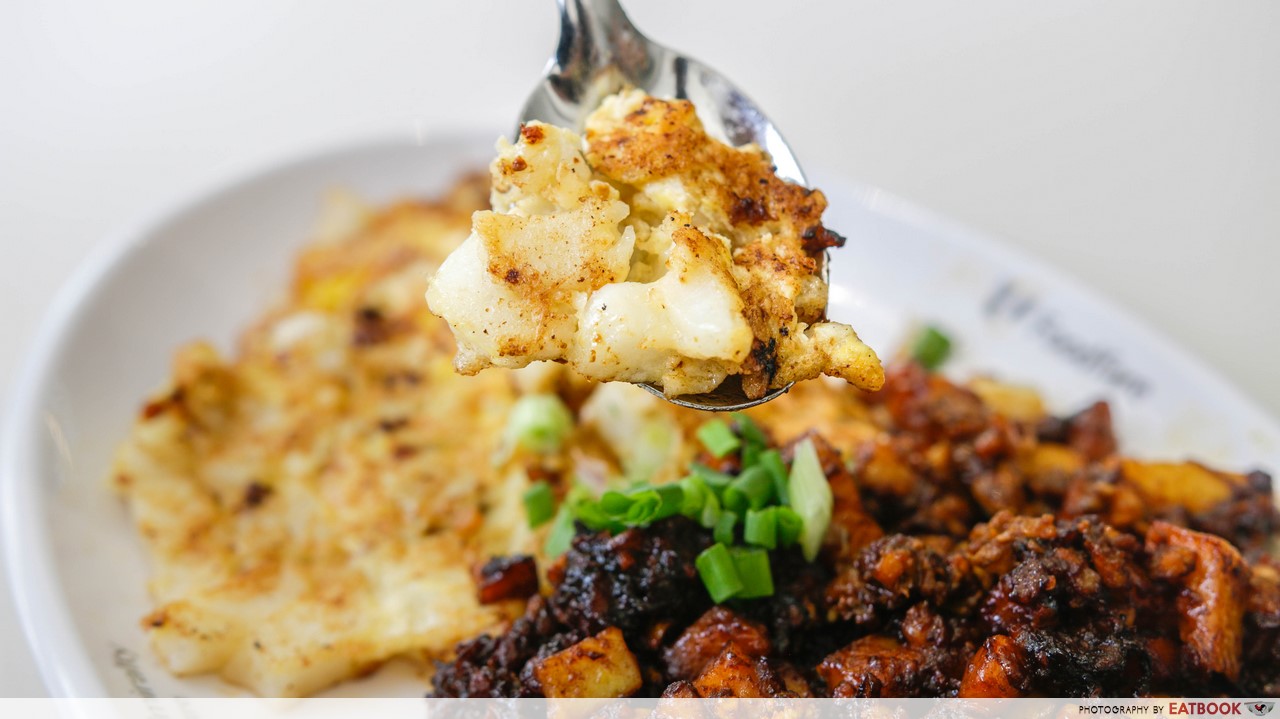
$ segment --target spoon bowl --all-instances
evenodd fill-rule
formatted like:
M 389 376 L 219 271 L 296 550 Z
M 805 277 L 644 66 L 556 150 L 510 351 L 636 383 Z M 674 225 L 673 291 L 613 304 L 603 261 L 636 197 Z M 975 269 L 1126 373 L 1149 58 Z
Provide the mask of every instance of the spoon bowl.
M 632 86 L 658 97 L 672 97 L 691 101 L 708 134 L 735 147 L 754 143 L 770 154 L 777 176 L 800 185 L 807 184 L 796 158 L 780 134 L 756 104 L 726 78 L 700 62 L 650 40 L 638 31 L 627 17 L 618 0 L 557 0 L 561 16 L 560 41 L 540 81 L 526 102 L 519 120 L 523 123 L 536 120 L 582 132 L 586 119 L 608 95 Z M 670 397 L 653 384 L 641 384 L 650 392 L 678 405 L 708 411 L 736 411 L 766 402 L 784 394 L 792 385 L 773 390 L 754 400 L 745 396 L 738 377 L 731 377 L 710 393 Z M 821 271 L 826 276 L 827 261 L 824 254 Z

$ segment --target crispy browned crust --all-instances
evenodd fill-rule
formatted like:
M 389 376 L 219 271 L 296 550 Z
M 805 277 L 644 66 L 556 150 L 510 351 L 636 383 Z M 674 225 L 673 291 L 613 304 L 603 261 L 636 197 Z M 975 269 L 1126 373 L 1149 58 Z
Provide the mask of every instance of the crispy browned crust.
M 480 402 L 509 405 L 517 396 L 507 378 L 460 378 L 448 366 L 454 343 L 446 325 L 428 312 L 421 299 L 421 277 L 447 255 L 468 230 L 472 213 L 487 203 L 487 183 L 482 179 L 463 182 L 451 195 L 434 202 L 407 201 L 366 213 L 339 235 L 311 245 L 299 255 L 286 298 L 241 336 L 235 352 L 228 358 L 206 343 L 192 343 L 177 352 L 168 384 L 146 401 L 117 456 L 113 477 L 154 560 L 153 609 L 141 623 L 163 666 L 180 675 L 213 672 L 264 695 L 304 695 L 367 670 L 394 656 L 429 658 L 510 615 L 512 604 L 538 589 L 533 566 L 477 593 L 470 570 L 500 546 L 485 528 L 499 474 L 472 470 L 487 466 L 501 429 L 473 410 Z M 381 602 L 398 600 L 407 608 L 390 624 Z M 423 582 L 436 589 L 435 599 L 421 599 Z
M 627 184 L 638 185 L 673 176 L 688 178 L 696 186 L 710 194 L 716 206 L 727 209 L 722 220 L 732 227 L 753 227 L 776 232 L 783 229 L 798 240 L 808 231 L 819 232 L 827 201 L 822 193 L 786 181 L 778 177 L 767 154 L 755 147 L 732 148 L 708 136 L 697 118 L 693 104 L 686 100 L 664 100 L 648 97 L 617 128 L 607 132 L 587 132 L 588 158 L 594 168 L 603 175 Z
M 1219 674 L 1234 682 L 1239 678 L 1244 640 L 1243 635 L 1250 571 L 1238 551 L 1222 538 L 1196 532 L 1158 521 L 1147 532 L 1147 551 L 1152 554 L 1153 567 L 1156 575 L 1180 588 L 1177 600 L 1179 630 L 1185 660 L 1199 671 Z
M 742 367 L 742 384 L 747 397 L 756 397 L 796 379 L 815 376 L 821 369 L 788 370 L 802 327 L 825 320 L 825 282 L 819 296 L 801 287 L 818 281 L 823 250 L 844 244 L 843 238 L 825 228 L 820 221 L 828 203 L 822 193 L 778 178 L 767 154 L 755 146 L 733 148 L 706 135 L 690 101 L 644 98 L 631 112 L 602 129 L 587 128 L 588 160 L 596 171 L 612 181 L 636 187 L 675 177 L 702 195 L 700 221 L 706 221 L 711 230 L 732 240 L 735 273 L 745 306 L 744 314 L 755 338 L 750 356 Z M 874 357 L 837 373 L 861 389 L 876 390 L 883 384 L 883 371 Z
M 765 656 L 772 650 L 772 644 L 766 628 L 761 624 L 744 618 L 724 607 L 717 606 L 707 611 L 685 630 L 674 643 L 664 650 L 663 657 L 668 675 L 695 677 L 727 647 L 732 645 L 736 654 L 753 659 Z

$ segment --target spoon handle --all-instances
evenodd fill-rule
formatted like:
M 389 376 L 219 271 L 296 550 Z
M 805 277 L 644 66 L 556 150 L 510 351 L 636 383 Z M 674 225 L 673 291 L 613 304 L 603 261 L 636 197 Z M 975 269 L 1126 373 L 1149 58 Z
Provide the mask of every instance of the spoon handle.
M 603 27 L 619 23 L 631 25 L 618 0 L 556 0 L 559 7 L 564 27 L 583 27 L 592 25 Z
M 579 81 L 591 81 L 602 69 L 612 66 L 620 70 L 624 77 L 634 77 L 649 66 L 650 56 L 647 40 L 635 29 L 618 0 L 557 0 L 561 18 L 560 40 L 553 60 L 559 75 Z

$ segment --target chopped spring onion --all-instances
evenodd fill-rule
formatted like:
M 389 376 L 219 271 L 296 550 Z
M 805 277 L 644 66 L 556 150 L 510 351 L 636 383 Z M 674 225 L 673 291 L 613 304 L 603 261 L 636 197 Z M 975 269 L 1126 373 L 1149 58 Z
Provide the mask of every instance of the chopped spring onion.
M 734 479 L 732 475 L 712 469 L 700 463 L 694 462 L 690 464 L 689 470 L 693 476 L 697 476 L 718 492 Z
M 568 550 L 575 535 L 574 517 L 567 502 L 560 507 L 556 515 L 553 523 L 544 543 L 544 553 L 550 557 L 558 557 Z
M 774 592 L 769 556 L 765 550 L 760 548 L 734 547 L 729 550 L 739 581 L 743 588 L 734 596 L 744 599 L 771 596 Z
M 723 512 L 718 519 L 714 528 L 713 535 L 715 541 L 728 545 L 732 545 L 735 537 L 734 530 L 738 517 L 734 514 L 730 512 Z
M 729 486 L 724 492 L 722 496 L 722 505 L 724 511 L 732 513 L 741 513 L 745 511 L 749 504 L 747 497 L 742 492 Z
M 803 528 L 803 520 L 791 507 L 781 506 L 775 508 L 777 540 L 779 546 L 787 547 L 796 543 L 800 538 Z
M 653 521 L 667 518 L 681 513 L 684 503 L 683 490 L 679 485 L 669 484 L 656 487 L 652 490 L 659 497 L 659 503 Z
M 724 544 L 717 543 L 701 553 L 695 560 L 697 570 L 713 601 L 719 603 L 740 593 L 745 587 L 739 576 L 734 558 Z
M 619 532 L 626 528 L 646 525 L 681 513 L 712 532 L 715 544 L 697 557 L 696 567 L 711 597 L 718 603 L 734 597 L 746 599 L 770 596 L 774 590 L 769 551 L 799 544 L 807 561 L 816 559 L 832 515 L 833 497 L 812 440 L 799 442 L 794 449 L 794 460 L 789 469 L 777 449 L 770 449 L 765 432 L 748 417 L 734 414 L 734 425 L 711 421 L 698 430 L 699 440 L 718 458 L 740 449 L 740 469 L 735 476 L 696 463 L 679 483 L 654 486 L 643 481 L 626 489 L 608 489 L 597 499 L 580 486 L 570 491 L 557 513 L 552 489 L 545 483 L 535 483 L 524 497 L 531 523 L 543 524 L 555 517 L 544 548 L 549 556 L 560 555 L 570 547 L 578 524 L 595 531 Z
M 832 516 L 833 498 L 829 484 L 811 440 L 805 439 L 795 445 L 793 462 L 789 479 L 789 490 L 790 506 L 801 519 L 803 524 L 800 541 L 805 559 L 811 562 L 816 558 Z
M 706 501 L 706 496 L 711 493 L 703 480 L 697 476 L 691 475 L 678 482 L 682 492 L 682 501 L 680 513 L 691 519 L 698 519 L 701 515 L 703 507 Z
M 719 497 L 734 479 L 733 476 L 717 471 L 698 463 L 692 463 L 690 467 L 692 474 L 698 477 Z
M 734 512 L 741 514 L 748 509 L 759 509 L 768 504 L 774 495 L 774 484 L 769 474 L 763 467 L 753 466 L 745 469 L 725 490 L 723 496 L 723 502 L 724 506 Z
M 626 528 L 626 524 L 605 510 L 599 502 L 586 498 L 569 503 L 574 517 L 588 528 L 594 531 L 602 531 L 619 532 Z
M 629 526 L 643 526 L 655 520 L 661 503 L 660 497 L 650 490 L 634 496 L 633 502 L 619 519 Z
M 697 437 L 708 450 L 718 458 L 723 457 L 735 450 L 741 445 L 739 438 L 735 435 L 728 425 L 721 421 L 715 420 L 703 424 L 697 431 Z
M 769 550 L 775 549 L 777 545 L 777 507 L 770 507 L 760 510 L 748 510 L 745 519 L 743 536 L 745 543 L 762 547 Z
M 599 501 L 600 507 L 606 512 L 613 515 L 618 515 L 626 513 L 629 508 L 634 504 L 635 500 L 631 497 L 616 491 L 606 491 L 601 497 Z
M 573 416 L 558 396 L 551 394 L 532 394 L 520 398 L 511 409 L 504 434 L 504 440 L 508 446 L 516 446 L 532 452 L 547 454 L 557 452 L 574 425 Z
M 764 451 L 768 444 L 768 439 L 761 428 L 749 417 L 741 413 L 735 413 L 731 415 L 735 421 L 739 434 L 742 439 L 742 445 L 741 458 L 743 467 L 751 466 L 756 463 L 760 454 Z
M 583 499 L 573 505 L 575 515 L 589 526 L 610 522 L 626 526 L 643 526 L 681 512 L 685 504 L 684 491 L 679 485 L 665 485 L 653 487 L 643 483 L 625 492 L 613 490 L 607 491 L 597 500 Z
M 786 466 L 777 450 L 771 449 L 760 453 L 757 464 L 766 470 L 774 483 L 774 493 L 779 502 L 784 505 L 789 504 L 788 474 Z
M 716 527 L 722 513 L 722 508 L 719 500 L 713 491 L 708 490 L 704 496 L 705 501 L 700 515 L 697 519 L 703 528 L 712 529 Z
M 555 501 L 554 494 L 549 484 L 544 481 L 538 481 L 531 484 L 522 497 L 523 503 L 529 526 L 535 529 L 553 518 L 555 512 Z
M 927 326 L 921 331 L 914 344 L 910 355 L 926 369 L 933 370 L 940 366 L 948 357 L 951 351 L 951 339 L 934 326 Z
M 641 483 L 626 491 L 608 490 L 598 499 L 594 499 L 583 490 L 576 490 L 565 501 L 574 518 L 593 531 L 607 530 L 615 533 L 629 527 L 644 526 L 682 512 L 686 505 L 685 492 L 680 485 L 672 484 L 653 486 Z M 691 490 L 690 511 L 700 511 L 705 503 L 704 491 L 699 488 Z M 710 495 L 710 491 L 706 489 L 705 494 Z
M 757 423 L 744 413 L 736 412 L 729 415 L 734 419 L 737 424 L 738 429 L 745 442 L 765 446 L 768 444 L 768 439 Z

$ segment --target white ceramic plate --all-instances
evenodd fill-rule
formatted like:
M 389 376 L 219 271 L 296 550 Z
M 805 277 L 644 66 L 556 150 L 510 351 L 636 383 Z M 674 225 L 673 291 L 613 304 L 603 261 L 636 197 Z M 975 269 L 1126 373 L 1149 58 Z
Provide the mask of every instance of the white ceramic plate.
M 174 348 L 200 336 L 225 346 L 283 288 L 293 254 L 309 234 L 325 191 L 342 186 L 376 202 L 442 192 L 458 174 L 484 166 L 492 151 L 492 135 L 461 135 L 361 144 L 289 162 L 199 196 L 118 237 L 79 272 L 58 300 L 20 377 L 0 450 L 7 559 L 21 619 L 51 693 L 62 696 L 215 696 L 239 693 L 214 679 L 175 680 L 153 662 L 137 620 L 148 610 L 144 553 L 120 502 L 107 490 L 107 474 L 112 447 L 125 435 L 142 397 L 164 380 Z M 1120 310 L 1038 262 L 885 194 L 818 172 L 812 176 L 831 201 L 828 224 L 850 237 L 850 246 L 834 255 L 831 315 L 851 322 L 867 341 L 889 357 L 918 322 L 938 323 L 957 340 L 957 351 L 947 371 L 962 377 L 981 371 L 1039 387 L 1055 412 L 1070 412 L 1099 397 L 1112 400 L 1123 448 L 1132 455 L 1199 459 L 1231 469 L 1280 469 L 1280 426 L 1227 383 Z M 425 687 L 403 668 L 389 667 L 371 678 L 341 686 L 335 694 L 420 695 Z

